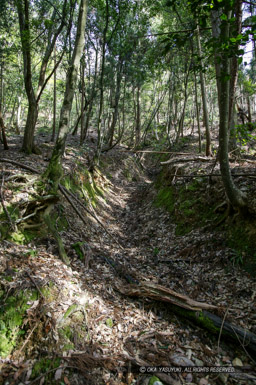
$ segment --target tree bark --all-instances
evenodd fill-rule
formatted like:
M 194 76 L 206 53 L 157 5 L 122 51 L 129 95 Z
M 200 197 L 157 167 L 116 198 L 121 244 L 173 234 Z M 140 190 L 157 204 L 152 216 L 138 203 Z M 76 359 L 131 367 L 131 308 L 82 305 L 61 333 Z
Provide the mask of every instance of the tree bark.
M 57 90 L 56 88 L 57 78 L 56 69 L 54 72 L 54 82 L 53 99 L 53 122 L 52 133 L 51 140 L 53 143 L 55 139 L 56 127 L 56 102 Z M 55 44 L 54 51 L 54 68 L 56 65 L 56 46 Z
M 53 181 L 54 189 L 57 189 L 59 180 L 62 175 L 62 170 L 61 159 L 64 153 L 66 140 L 69 130 L 69 126 L 70 114 L 72 106 L 78 73 L 79 65 L 85 41 L 85 30 L 87 11 L 87 0 L 81 0 L 80 4 L 75 44 L 69 69 L 67 75 L 65 93 L 60 115 L 59 128 L 58 137 L 47 169 L 44 176 Z
M 229 114 L 230 98 L 230 60 L 228 55 L 225 51 L 220 54 L 220 86 L 219 103 L 220 101 L 219 110 L 219 153 L 220 169 L 225 190 L 227 196 L 229 201 L 234 208 L 242 212 L 246 211 L 247 206 L 246 197 L 235 185 L 232 178 L 229 162 L 228 153 L 229 131 Z M 227 20 L 222 20 L 221 27 L 220 39 L 226 42 L 229 37 L 229 21 L 230 13 L 228 8 L 226 5 L 223 11 L 227 16 Z
M 31 58 L 30 35 L 29 10 L 29 0 L 17 0 L 17 6 L 19 22 L 23 59 L 24 83 L 29 105 L 28 112 L 23 141 L 22 150 L 29 154 L 33 152 L 34 148 L 34 134 L 35 126 L 38 114 L 38 109 L 36 99 L 32 82 L 32 67 Z
M 199 145 L 199 152 L 200 154 L 202 150 L 201 137 L 201 131 L 200 127 L 199 110 L 198 100 L 197 89 L 197 79 L 195 71 L 194 70 L 194 75 L 195 93 L 195 99 L 196 111 L 197 125 L 198 129 Z
M 137 88 L 136 97 L 136 116 L 135 133 L 135 148 L 138 148 L 140 142 L 141 132 L 141 124 L 140 107 L 140 87 L 138 84 Z
M 106 19 L 105 26 L 103 31 L 102 48 L 101 70 L 100 81 L 100 102 L 98 115 L 97 128 L 97 137 L 98 135 L 97 144 L 97 157 L 99 160 L 102 144 L 102 134 L 101 129 L 102 117 L 104 98 L 104 78 L 105 66 L 106 44 L 106 37 L 108 28 L 109 20 L 109 2 L 110 1 L 106 0 Z
M 117 69 L 116 84 L 114 102 L 114 109 L 112 117 L 112 121 L 109 129 L 107 141 L 107 145 L 112 148 L 113 143 L 114 133 L 118 117 L 118 112 L 120 96 L 121 87 L 122 73 L 123 62 L 121 56 L 119 56 L 119 59 Z
M 200 38 L 199 26 L 197 24 L 196 32 L 196 36 L 197 46 L 201 69 L 200 70 L 200 75 L 201 91 L 202 97 L 203 111 L 204 121 L 206 132 L 206 156 L 210 156 L 212 155 L 211 148 L 211 139 L 209 123 L 209 118 L 207 100 L 206 92 L 205 81 L 204 75 L 202 69 L 203 68 L 202 55 L 201 45 Z
M 37 91 L 35 92 L 33 85 L 32 78 L 31 42 L 29 15 L 29 0 L 17 0 L 17 7 L 19 22 L 20 33 L 23 57 L 24 82 L 29 106 L 27 116 L 23 141 L 22 148 L 23 151 L 29 154 L 33 152 L 39 153 L 34 144 L 34 135 L 38 114 L 38 107 L 39 101 L 46 84 L 50 78 L 49 76 L 45 79 L 46 72 L 48 63 L 57 39 L 65 24 L 67 5 L 67 0 L 64 1 L 63 8 L 62 18 L 59 26 L 55 33 L 50 28 L 48 36 L 48 42 L 42 61 L 38 83 Z M 54 10 L 51 20 L 55 21 L 56 10 Z

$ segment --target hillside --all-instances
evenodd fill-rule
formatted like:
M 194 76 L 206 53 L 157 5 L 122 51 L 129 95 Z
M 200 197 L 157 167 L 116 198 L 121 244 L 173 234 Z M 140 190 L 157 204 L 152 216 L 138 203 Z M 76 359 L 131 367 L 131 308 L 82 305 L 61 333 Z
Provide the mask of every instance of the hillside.
M 256 336 L 255 301 L 255 221 L 236 217 L 226 218 L 225 197 L 218 170 L 213 158 L 200 157 L 193 151 L 192 137 L 167 155 L 150 148 L 136 153 L 120 145 L 103 154 L 99 166 L 93 165 L 91 156 L 95 146 L 93 140 L 88 140 L 88 146 L 79 149 L 76 138 L 70 136 L 63 161 L 64 177 L 57 202 L 40 184 L 40 177 L 47 164 L 52 145 L 46 136 L 39 136 L 39 143 L 43 154 L 26 156 L 19 152 L 20 137 L 9 138 L 10 150 L 1 155 L 1 276 L 0 348 L 2 357 L 0 383 L 7 384 L 158 384 L 253 384 L 256 378 L 253 345 L 240 338 L 226 339 L 224 331 L 224 321 Z M 232 172 L 239 175 L 236 180 L 240 188 L 246 190 L 252 203 L 255 198 L 256 181 L 253 175 L 254 157 L 232 160 Z M 199 315 L 201 305 L 223 320 L 219 330 L 203 318 L 200 327 L 189 309 L 197 309 Z M 147 366 L 174 368 L 177 372 L 169 376 L 162 372 L 156 374 L 158 379 L 138 368 Z M 45 213 L 49 205 L 55 205 L 50 217 L 54 230 L 45 224 Z M 70 264 L 66 265 L 60 257 L 61 239 Z M 232 368 L 220 374 L 216 366 Z M 186 307 L 180 296 L 184 296 L 190 307 Z M 183 367 L 193 368 L 184 372 Z

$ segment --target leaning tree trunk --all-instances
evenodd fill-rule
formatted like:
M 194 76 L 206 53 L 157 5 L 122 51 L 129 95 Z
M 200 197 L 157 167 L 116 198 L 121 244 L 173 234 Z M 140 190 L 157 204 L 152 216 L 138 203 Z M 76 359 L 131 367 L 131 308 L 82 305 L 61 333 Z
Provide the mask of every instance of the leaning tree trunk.
M 220 53 L 220 72 L 219 117 L 219 153 L 220 169 L 226 194 L 231 205 L 240 212 L 246 211 L 247 206 L 246 197 L 235 185 L 232 178 L 230 169 L 228 153 L 229 131 L 229 115 L 230 93 L 230 60 L 227 52 L 225 51 Z M 229 37 L 229 21 L 230 13 L 226 6 L 223 12 L 227 16 L 227 20 L 222 21 L 220 36 L 221 41 L 226 41 Z
M 58 137 L 47 169 L 44 175 L 47 178 L 53 181 L 55 190 L 57 188 L 59 180 L 62 175 L 62 170 L 61 159 L 65 149 L 66 140 L 69 130 L 69 124 L 72 105 L 75 89 L 80 61 L 84 47 L 85 39 L 85 30 L 87 10 L 87 0 L 81 0 L 80 4 L 78 22 L 75 44 L 69 69 L 66 80 L 66 85 L 63 103 L 62 105 L 60 117 Z

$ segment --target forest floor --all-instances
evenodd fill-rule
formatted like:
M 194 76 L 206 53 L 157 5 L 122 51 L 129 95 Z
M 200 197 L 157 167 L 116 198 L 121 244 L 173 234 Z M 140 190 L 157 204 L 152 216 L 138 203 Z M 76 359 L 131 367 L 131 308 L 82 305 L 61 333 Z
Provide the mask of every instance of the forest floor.
M 177 373 L 158 373 L 157 377 L 164 384 L 194 384 L 198 385 L 233 384 L 254 384 L 256 379 L 254 358 L 241 341 L 226 341 L 221 333 L 216 335 L 173 313 L 171 304 L 129 296 L 129 285 L 124 278 L 160 285 L 198 301 L 217 306 L 219 314 L 233 324 L 256 333 L 255 303 L 256 283 L 252 273 L 253 259 L 249 257 L 253 251 L 243 233 L 244 223 L 218 223 L 224 214 L 224 194 L 219 177 L 190 179 L 183 176 L 189 174 L 208 174 L 213 170 L 214 161 L 205 162 L 185 143 L 172 154 L 173 162 L 161 167 L 159 161 L 168 159 L 168 155 L 147 153 L 135 154 L 120 146 L 103 155 L 99 167 L 90 175 L 86 171 L 94 143 L 82 149 L 78 148 L 76 139 L 72 137 L 69 141 L 64 161 L 66 187 L 72 189 L 75 184 L 85 187 L 83 194 L 87 204 L 87 212 L 80 208 L 84 221 L 79 218 L 68 201 L 63 196 L 57 204 L 55 221 L 71 263 L 68 267 L 59 259 L 56 242 L 39 223 L 29 222 L 30 227 L 19 225 L 19 230 L 2 240 L 0 248 L 0 282 L 1 286 L 0 337 L 0 350 L 5 353 L 0 360 L 0 384 L 63 384 L 152 385 L 157 383 L 152 373 L 144 373 L 140 367 L 158 366 L 176 369 Z M 15 165 L 3 162 L 1 196 L 5 203 L 12 202 L 9 212 L 13 219 L 16 208 L 25 216 L 29 201 L 35 194 L 36 175 Z M 42 155 L 26 156 L 19 151 L 21 141 L 17 136 L 10 139 L 10 150 L 0 156 L 34 168 L 40 173 L 46 168 L 52 146 L 45 137 L 40 136 Z M 255 153 L 241 161 L 235 161 L 232 165 L 236 173 L 253 174 Z M 255 200 L 256 180 L 240 177 L 236 183 L 246 190 L 251 201 Z M 211 368 L 223 366 L 242 369 L 221 373 Z M 181 366 L 195 368 L 184 372 L 180 371 Z M 255 231 L 254 223 L 249 226 L 248 233 Z M 8 224 L 2 213 L 1 223 Z M 218 173 L 217 165 L 214 172 Z

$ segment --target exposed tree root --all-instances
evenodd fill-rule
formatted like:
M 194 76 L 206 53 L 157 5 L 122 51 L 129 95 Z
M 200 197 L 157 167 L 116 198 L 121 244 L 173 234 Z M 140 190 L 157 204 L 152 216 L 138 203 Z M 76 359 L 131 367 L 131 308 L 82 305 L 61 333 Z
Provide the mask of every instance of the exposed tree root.
M 61 260 L 67 265 L 70 265 L 70 261 L 67 255 L 64 247 L 63 242 L 61 238 L 52 221 L 51 216 L 50 216 L 52 211 L 54 208 L 54 204 L 50 204 L 45 211 L 43 216 L 46 224 L 47 225 L 49 230 L 55 239 L 58 245 L 59 252 Z

